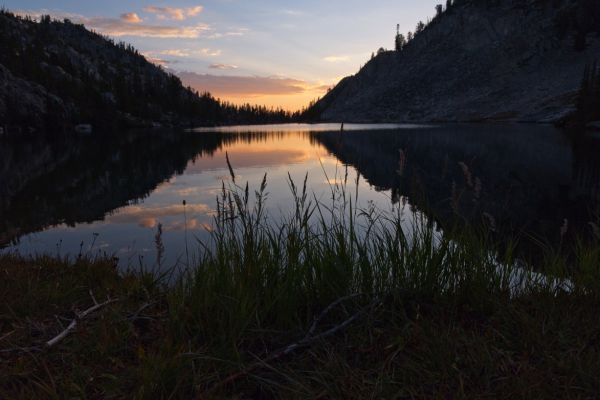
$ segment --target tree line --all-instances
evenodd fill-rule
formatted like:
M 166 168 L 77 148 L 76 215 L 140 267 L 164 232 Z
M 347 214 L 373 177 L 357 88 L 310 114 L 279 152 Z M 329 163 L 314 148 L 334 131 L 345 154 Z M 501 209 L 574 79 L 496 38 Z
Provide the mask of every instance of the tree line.
M 400 25 L 397 25 L 397 31 L 395 39 L 395 51 L 400 52 L 425 30 L 432 23 L 438 18 L 445 12 L 449 11 L 459 0 L 447 0 L 445 5 L 439 4 L 435 6 L 436 14 L 432 19 L 428 19 L 426 23 L 422 21 L 418 22 L 413 32 L 409 31 L 406 36 L 400 32 Z
M 554 22 L 557 35 L 561 40 L 572 36 L 574 48 L 579 51 L 583 50 L 587 47 L 589 36 L 594 33 L 600 34 L 600 0 L 538 0 L 537 2 L 545 5 L 554 7 L 558 10 Z M 489 6 L 501 4 L 501 0 L 447 0 L 445 5 L 439 4 L 435 6 L 436 13 L 434 17 L 426 21 L 428 22 L 419 21 L 413 32 L 409 31 L 406 36 L 400 32 L 398 25 L 394 43 L 395 43 L 395 51 L 400 52 L 414 39 L 445 13 L 450 12 L 457 6 L 468 4 L 484 6 Z M 377 53 L 380 54 L 386 51 L 384 48 L 380 48 Z M 375 53 L 373 53 L 371 58 L 375 58 Z M 530 6 L 524 3 L 523 6 Z
M 44 14 L 38 22 L 29 17 L 21 17 L 2 9 L 0 13 L 0 63 L 16 77 L 45 88 L 47 109 L 42 128 L 51 129 L 63 129 L 76 123 L 89 123 L 100 126 L 117 124 L 122 126 L 144 124 L 150 122 L 178 125 L 211 125 L 235 123 L 267 123 L 291 121 L 295 114 L 284 110 L 246 104 L 239 106 L 218 100 L 209 93 L 201 93 L 189 87 L 185 87 L 177 76 L 150 62 L 131 45 L 113 40 L 68 20 L 57 21 Z M 12 110 L 19 105 L 8 95 L 4 100 L 8 103 L 6 115 L 0 115 L 0 125 L 28 126 L 31 122 L 23 110 Z

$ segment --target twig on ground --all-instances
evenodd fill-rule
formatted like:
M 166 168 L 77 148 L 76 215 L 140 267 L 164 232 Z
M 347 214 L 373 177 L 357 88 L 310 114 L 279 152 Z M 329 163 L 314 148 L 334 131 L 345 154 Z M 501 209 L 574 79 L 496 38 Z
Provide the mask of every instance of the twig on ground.
M 50 340 L 45 343 L 45 346 L 49 348 L 54 346 L 65 338 L 77 327 L 78 321 L 82 320 L 95 312 L 108 305 L 114 303 L 118 301 L 118 299 L 110 299 L 103 303 L 98 303 L 79 314 L 77 314 L 76 318 L 72 320 L 70 324 L 59 334 Z
M 43 346 L 19 347 L 0 350 L 0 353 L 13 353 L 18 352 L 23 353 L 38 352 L 53 347 L 67 337 L 77 326 L 78 322 L 82 320 L 110 304 L 117 302 L 120 299 L 109 299 L 102 303 L 98 303 L 91 292 L 89 292 L 95 304 L 91 307 L 81 313 L 76 313 L 76 318 L 72 320 L 67 327 L 62 330 L 59 334 L 46 342 L 45 342 Z
M 210 394 L 223 387 L 227 386 L 248 375 L 253 371 L 265 365 L 266 363 L 278 360 L 286 356 L 303 347 L 307 347 L 320 340 L 333 335 L 345 329 L 364 314 L 367 310 L 371 309 L 382 301 L 377 298 L 341 323 L 315 336 L 316 329 L 319 323 L 332 309 L 346 301 L 360 296 L 362 294 L 354 294 L 337 300 L 326 308 L 315 320 L 311 326 L 306 336 L 301 340 L 272 353 L 267 357 L 252 364 L 243 370 L 229 376 L 224 380 L 219 382 L 207 391 L 205 394 Z M 199 399 L 203 399 L 203 394 L 199 394 Z

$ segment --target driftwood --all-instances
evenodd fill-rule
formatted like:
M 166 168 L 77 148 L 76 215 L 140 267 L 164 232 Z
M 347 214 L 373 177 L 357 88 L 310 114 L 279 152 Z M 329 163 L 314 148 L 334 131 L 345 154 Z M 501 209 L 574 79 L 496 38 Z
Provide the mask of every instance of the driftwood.
M 260 367 L 264 367 L 267 363 L 275 361 L 287 356 L 299 349 L 308 347 L 318 341 L 335 334 L 345 329 L 364 314 L 368 310 L 373 308 L 382 302 L 377 298 L 368 305 L 349 317 L 339 324 L 319 334 L 315 334 L 318 326 L 325 316 L 331 312 L 337 306 L 347 301 L 361 296 L 361 294 L 355 294 L 338 299 L 323 310 L 313 323 L 304 338 L 279 350 L 272 353 L 264 359 L 260 359 L 243 370 L 229 376 L 215 385 L 206 392 L 198 396 L 199 399 L 203 399 L 205 395 L 209 395 L 219 389 L 227 386 L 247 376 L 252 372 Z

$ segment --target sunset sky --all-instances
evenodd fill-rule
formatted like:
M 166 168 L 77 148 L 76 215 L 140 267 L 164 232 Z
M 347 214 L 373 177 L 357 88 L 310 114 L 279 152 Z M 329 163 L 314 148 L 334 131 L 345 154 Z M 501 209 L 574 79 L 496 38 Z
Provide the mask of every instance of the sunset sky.
M 434 14 L 434 6 L 441 0 L 376 0 L 368 2 L 363 0 L 306 0 L 302 1 L 270 0 L 247 1 L 237 0 L 174 1 L 72 0 L 0 0 L 0 4 L 14 12 L 32 15 L 49 14 L 57 18 L 68 18 L 94 30 L 132 44 L 148 58 L 180 76 L 184 83 L 202 91 L 209 91 L 217 97 L 237 103 L 245 102 L 283 107 L 292 110 L 298 109 L 319 96 L 345 76 L 355 73 L 379 47 L 392 48 L 397 22 L 403 32 L 411 31 L 419 20 L 425 20 Z

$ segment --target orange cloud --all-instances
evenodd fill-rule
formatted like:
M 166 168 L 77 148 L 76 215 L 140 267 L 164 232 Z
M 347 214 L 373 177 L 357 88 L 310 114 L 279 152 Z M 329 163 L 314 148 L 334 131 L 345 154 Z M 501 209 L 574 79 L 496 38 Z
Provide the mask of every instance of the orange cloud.
M 121 14 L 120 19 L 128 23 L 133 23 L 135 24 L 143 22 L 143 21 L 137 14 L 132 12 L 133 13 L 127 13 Z
M 203 10 L 203 6 L 198 6 L 187 8 L 160 7 L 154 6 L 149 6 L 144 8 L 144 11 L 154 14 L 160 19 L 168 19 L 182 21 L 187 18 L 194 17 L 200 14 Z
M 253 149 L 243 145 L 238 147 L 229 147 L 228 152 L 229 156 L 234 168 L 238 169 L 245 168 L 261 167 L 262 168 L 299 163 L 307 159 L 308 155 L 307 150 L 303 148 L 285 149 L 287 148 L 267 149 Z M 211 170 L 215 170 L 227 168 L 227 165 L 224 152 L 220 152 L 213 157 L 204 159 L 198 159 L 195 164 L 190 164 L 186 170 L 186 175 L 201 174 Z M 229 177 L 223 177 L 224 181 Z
M 107 217 L 106 220 L 111 223 L 135 223 L 144 228 L 152 228 L 156 227 L 160 218 L 179 216 L 183 217 L 183 205 L 168 205 L 170 206 L 158 207 L 130 206 L 118 211 L 114 214 Z M 188 215 L 198 214 L 208 216 L 212 214 L 212 210 L 208 205 L 200 204 L 187 204 L 186 211 Z
M 141 24 L 142 20 L 136 13 L 127 13 L 120 16 L 120 18 L 96 17 L 86 17 L 78 14 L 62 13 L 53 13 L 46 10 L 39 11 L 17 11 L 17 15 L 27 15 L 38 20 L 43 15 L 47 14 L 56 19 L 68 19 L 77 24 L 83 24 L 88 28 L 110 36 L 118 37 L 125 36 L 131 36 L 157 38 L 182 38 L 195 39 L 207 33 L 211 30 L 210 26 L 206 24 L 199 24 L 192 26 L 166 26 Z
M 201 24 L 194 26 L 186 26 L 180 27 L 170 26 L 148 25 L 136 23 L 130 23 L 120 19 L 106 18 L 83 18 L 75 22 L 82 23 L 88 27 L 108 35 L 117 37 L 124 36 L 132 36 L 162 38 L 189 38 L 191 39 L 200 37 L 203 33 L 210 30 L 209 26 L 205 24 Z
M 281 77 L 232 76 L 205 74 L 199 74 L 188 72 L 178 72 L 177 74 L 182 80 L 185 85 L 190 86 L 200 92 L 208 91 L 215 96 L 224 100 L 237 104 L 253 103 L 270 107 L 280 107 L 290 110 L 298 110 L 305 106 L 311 101 L 325 94 L 330 87 L 321 83 L 317 84 L 310 83 L 303 80 Z
M 188 72 L 182 72 L 178 74 L 185 84 L 190 86 L 200 91 L 209 91 L 219 96 L 250 96 L 248 97 L 263 95 L 285 95 L 302 93 L 306 91 L 307 83 L 303 81 L 289 78 L 269 77 L 243 76 L 227 76 L 204 74 L 199 74 Z

